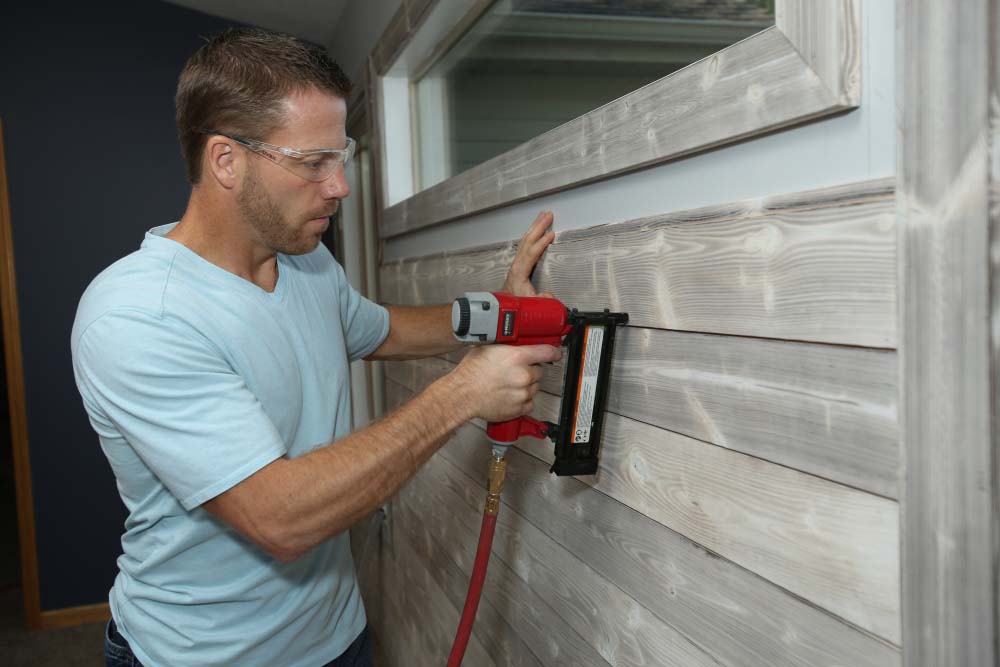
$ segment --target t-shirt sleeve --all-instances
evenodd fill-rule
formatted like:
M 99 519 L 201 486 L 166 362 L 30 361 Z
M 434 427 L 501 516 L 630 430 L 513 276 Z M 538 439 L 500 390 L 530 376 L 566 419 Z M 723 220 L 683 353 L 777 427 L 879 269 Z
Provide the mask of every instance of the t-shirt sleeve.
M 229 489 L 286 453 L 286 446 L 258 400 L 210 342 L 185 324 L 139 311 L 116 311 L 103 315 L 86 328 L 73 351 L 75 376 L 85 403 L 120 434 L 183 507 L 189 510 Z
M 343 269 L 338 263 L 334 262 L 337 280 L 341 322 L 342 322 L 349 360 L 354 361 L 367 356 L 376 350 L 388 336 L 389 328 L 389 315 L 386 309 L 364 297 L 349 284 Z

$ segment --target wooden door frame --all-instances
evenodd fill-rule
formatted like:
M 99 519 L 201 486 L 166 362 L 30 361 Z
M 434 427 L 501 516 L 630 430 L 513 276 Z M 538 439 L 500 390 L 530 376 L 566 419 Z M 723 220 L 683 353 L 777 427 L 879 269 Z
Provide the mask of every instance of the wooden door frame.
M 32 485 L 20 325 L 16 282 L 12 227 L 2 119 L 0 119 L 0 316 L 2 320 L 3 340 L 14 469 L 22 588 L 24 605 L 25 623 L 28 630 L 42 628 L 35 519 Z

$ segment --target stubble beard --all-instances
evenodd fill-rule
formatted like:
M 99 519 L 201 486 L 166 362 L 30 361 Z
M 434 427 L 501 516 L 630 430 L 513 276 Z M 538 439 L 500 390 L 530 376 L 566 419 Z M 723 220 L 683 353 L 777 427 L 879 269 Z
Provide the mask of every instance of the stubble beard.
M 240 190 L 235 197 L 239 212 L 255 231 L 263 243 L 276 252 L 288 255 L 299 255 L 311 252 L 318 246 L 320 239 L 318 235 L 305 234 L 303 225 L 295 225 L 288 222 L 278 206 L 269 196 L 264 187 L 255 168 L 251 166 L 247 171 Z

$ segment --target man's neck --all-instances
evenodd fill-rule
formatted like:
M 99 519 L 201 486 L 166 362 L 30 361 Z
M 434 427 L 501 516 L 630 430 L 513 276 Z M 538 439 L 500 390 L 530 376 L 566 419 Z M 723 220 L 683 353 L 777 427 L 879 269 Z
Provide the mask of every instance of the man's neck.
M 193 192 L 186 211 L 178 224 L 166 234 L 167 238 L 182 244 L 206 260 L 256 285 L 265 291 L 272 292 L 276 287 L 278 276 L 278 267 L 275 251 L 261 246 L 253 237 L 249 226 L 236 211 L 227 211 L 225 206 L 218 206 L 205 201 L 204 193 Z

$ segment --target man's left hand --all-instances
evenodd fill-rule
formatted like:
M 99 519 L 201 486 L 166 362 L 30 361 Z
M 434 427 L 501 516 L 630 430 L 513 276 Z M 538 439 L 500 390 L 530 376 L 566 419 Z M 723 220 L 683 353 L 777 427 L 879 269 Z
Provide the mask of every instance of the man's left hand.
M 550 293 L 538 293 L 530 280 L 532 272 L 544 252 L 553 241 L 555 237 L 555 233 L 551 228 L 554 218 L 552 212 L 541 212 L 519 242 L 515 257 L 506 277 L 502 292 L 521 297 L 539 296 L 552 298 Z

